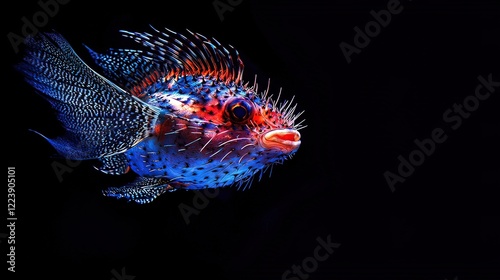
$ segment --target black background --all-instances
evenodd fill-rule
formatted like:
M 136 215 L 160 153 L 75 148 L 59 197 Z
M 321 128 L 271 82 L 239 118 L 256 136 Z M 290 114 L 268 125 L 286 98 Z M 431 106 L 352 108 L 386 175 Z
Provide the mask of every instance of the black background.
M 500 262 L 499 155 L 499 88 L 454 131 L 443 119 L 444 112 L 474 93 L 480 75 L 500 81 L 500 3 L 496 1 L 401 1 L 402 11 L 348 63 L 338 46 L 342 42 L 353 44 L 355 26 L 362 28 L 372 19 L 369 11 L 385 9 L 389 1 L 243 1 L 220 19 L 211 1 L 139 1 L 105 4 L 101 1 L 70 0 L 39 31 L 57 30 L 69 41 L 84 60 L 93 65 L 82 43 L 100 52 L 108 48 L 134 47 L 133 43 L 118 34 L 118 30 L 149 31 L 149 25 L 180 31 L 187 29 L 215 38 L 238 49 L 245 63 L 244 79 L 252 82 L 256 73 L 262 88 L 271 78 L 271 92 L 277 92 L 281 86 L 285 97 L 295 95 L 309 126 L 302 131 L 302 146 L 294 158 L 275 168 L 272 176 L 255 183 L 249 190 L 224 189 L 186 224 L 178 208 L 181 203 L 193 206 L 194 192 L 180 192 L 164 195 L 149 205 L 137 205 L 103 197 L 99 192 L 106 187 L 130 181 L 130 176 L 106 176 L 93 169 L 92 162 L 68 163 L 58 157 L 48 143 L 27 129 L 34 129 L 52 138 L 62 132 L 50 106 L 30 88 L 11 67 L 20 58 L 5 35 L 12 32 L 20 35 L 23 15 L 28 18 L 41 9 L 36 1 L 3 4 L 3 102 L 4 106 L 3 145 L 7 166 L 16 166 L 16 276 L 59 279 L 117 279 L 113 273 L 132 275 L 137 279 L 281 279 L 284 272 L 313 254 L 318 237 L 342 244 L 325 261 L 321 261 L 307 279 L 417 279 L 421 280 L 468 279 L 498 279 Z M 397 172 L 399 154 L 406 158 L 416 147 L 413 140 L 428 138 L 434 128 L 444 128 L 448 137 L 404 183 L 397 183 L 392 193 L 383 175 L 386 171 Z M 52 167 L 55 161 L 72 167 L 60 183 Z M 1 239 L 2 260 L 8 252 L 6 239 Z M 2 261 L 2 270 L 7 272 L 7 264 Z

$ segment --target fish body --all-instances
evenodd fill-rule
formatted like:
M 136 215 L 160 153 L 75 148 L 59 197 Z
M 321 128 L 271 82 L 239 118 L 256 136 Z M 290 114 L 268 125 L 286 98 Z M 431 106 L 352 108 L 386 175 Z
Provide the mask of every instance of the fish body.
M 90 68 L 79 58 L 65 39 L 57 33 L 42 34 L 27 39 L 26 54 L 18 67 L 25 75 L 27 81 L 51 103 L 67 133 L 55 139 L 47 139 L 60 154 L 70 159 L 97 160 L 96 168 L 104 173 L 117 175 L 132 171 L 138 175 L 134 182 L 120 187 L 110 187 L 103 191 L 104 195 L 142 203 L 150 202 L 163 193 L 179 189 L 192 189 L 215 188 L 236 185 L 247 188 L 255 174 L 262 175 L 268 168 L 289 158 L 297 151 L 301 143 L 299 130 L 305 126 L 296 121 L 302 113 L 296 114 L 293 99 L 279 103 L 268 94 L 268 89 L 259 94 L 257 84 L 250 86 L 242 80 L 244 65 L 235 49 L 223 46 L 215 39 L 208 39 L 201 34 L 189 32 L 185 35 L 168 30 L 160 31 L 153 28 L 153 34 L 123 31 L 123 35 L 136 41 L 142 46 L 137 49 L 111 49 L 104 53 L 98 53 L 88 48 L 91 56 L 102 71 L 102 75 Z

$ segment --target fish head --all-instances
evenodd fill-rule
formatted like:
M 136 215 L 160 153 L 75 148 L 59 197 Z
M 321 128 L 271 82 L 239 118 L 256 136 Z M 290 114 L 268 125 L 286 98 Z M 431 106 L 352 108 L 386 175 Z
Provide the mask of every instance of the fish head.
M 268 160 L 273 161 L 283 156 L 289 156 L 295 153 L 301 145 L 301 136 L 298 130 L 294 125 L 293 114 L 284 110 L 285 106 L 276 106 L 275 102 L 257 96 L 248 91 L 243 95 L 231 97 L 225 100 L 223 108 L 223 117 L 226 129 L 233 130 L 228 133 L 234 140 L 244 136 L 251 138 L 254 145 L 253 149 L 264 155 L 271 156 Z
M 184 103 L 185 110 L 177 110 L 184 112 L 182 119 L 184 128 L 177 136 L 190 144 L 186 151 L 190 160 L 190 167 L 206 170 L 212 169 L 214 173 L 230 178 L 235 182 L 251 176 L 259 171 L 263 171 L 275 163 L 281 163 L 297 152 L 301 144 L 301 135 L 299 131 L 303 126 L 303 121 L 296 123 L 302 113 L 294 113 L 297 106 L 293 103 L 293 99 L 279 103 L 265 92 L 256 94 L 255 87 L 248 88 L 240 85 L 231 85 L 233 86 L 219 88 L 193 102 L 191 97 L 191 104 Z

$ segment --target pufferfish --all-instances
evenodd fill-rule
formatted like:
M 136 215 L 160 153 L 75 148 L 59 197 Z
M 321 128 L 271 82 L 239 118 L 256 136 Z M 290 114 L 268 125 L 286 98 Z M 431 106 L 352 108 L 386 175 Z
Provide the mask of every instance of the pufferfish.
M 140 44 L 136 49 L 110 49 L 106 52 L 98 53 L 85 46 L 96 64 L 103 70 L 99 73 L 87 65 L 75 52 L 67 41 L 57 32 L 43 33 L 27 38 L 25 54 L 18 66 L 27 81 L 51 104 L 65 130 L 64 135 L 52 139 L 42 135 L 60 155 L 73 160 L 95 160 L 96 168 L 106 174 L 120 175 L 132 171 L 137 175 L 135 180 L 121 187 L 110 187 L 102 191 L 105 196 L 125 199 L 142 204 L 150 202 L 164 193 L 180 189 L 194 190 L 235 185 L 246 188 L 257 175 L 261 175 L 276 163 L 281 163 L 296 153 L 301 143 L 299 130 L 305 127 L 299 118 L 303 112 L 295 113 L 297 106 L 292 99 L 280 103 L 269 94 L 269 87 L 259 94 L 256 76 L 252 87 L 242 81 L 244 66 L 237 50 L 231 46 L 223 46 L 216 40 L 188 30 L 184 35 L 167 29 L 161 31 L 152 27 L 152 33 L 120 31 L 122 35 Z

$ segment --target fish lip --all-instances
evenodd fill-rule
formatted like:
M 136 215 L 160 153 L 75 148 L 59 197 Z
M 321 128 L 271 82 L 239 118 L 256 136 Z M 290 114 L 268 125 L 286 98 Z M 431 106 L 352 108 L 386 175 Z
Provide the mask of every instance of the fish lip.
M 263 148 L 270 149 L 276 149 L 281 151 L 287 154 L 294 152 L 298 149 L 301 143 L 300 139 L 301 137 L 300 133 L 296 130 L 292 129 L 275 129 L 262 134 L 260 138 L 260 144 Z

